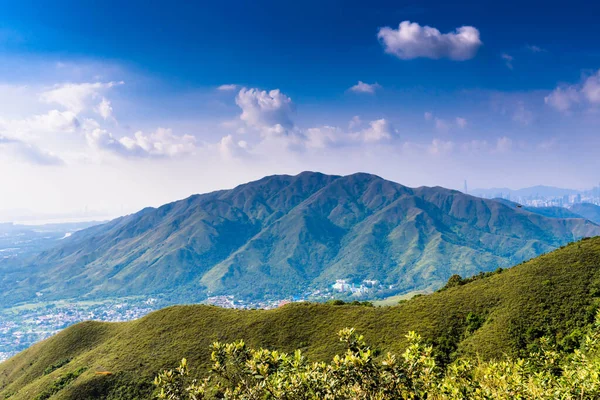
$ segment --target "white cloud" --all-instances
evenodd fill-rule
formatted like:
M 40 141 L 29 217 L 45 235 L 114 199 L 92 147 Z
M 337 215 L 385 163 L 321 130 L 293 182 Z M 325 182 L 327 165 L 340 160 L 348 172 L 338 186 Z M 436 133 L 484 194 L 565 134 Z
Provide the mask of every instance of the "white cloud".
M 159 128 L 153 133 L 146 135 L 140 131 L 136 132 L 132 137 L 127 136 L 117 139 L 109 132 L 103 129 L 97 128 L 85 135 L 91 147 L 101 150 L 109 151 L 121 156 L 128 157 L 172 157 L 194 153 L 196 148 L 194 136 L 188 135 L 178 136 L 173 134 L 172 129 Z
M 545 103 L 559 111 L 564 112 L 568 112 L 577 105 L 582 105 L 595 106 L 600 105 L 600 69 L 596 73 L 584 79 L 582 83 L 571 85 L 559 86 L 544 98 Z
M 456 125 L 460 128 L 465 128 L 467 125 L 467 120 L 464 118 L 460 117 L 456 117 L 455 122 L 456 120 Z
M 585 80 L 585 82 L 581 91 L 585 99 L 590 103 L 595 105 L 600 104 L 600 69 L 595 75 L 591 76 Z
M 217 145 L 219 152 L 223 158 L 228 159 L 233 159 L 241 157 L 247 155 L 248 149 L 248 143 L 242 140 L 237 142 L 232 135 L 227 135 L 222 138 Z
M 421 26 L 417 23 L 412 23 L 408 21 L 404 21 L 399 24 L 398 30 L 387 27 L 381 28 L 378 33 L 378 37 L 383 45 L 386 53 L 392 54 L 403 60 L 418 58 L 422 57 L 434 59 L 447 58 L 459 61 L 467 60 L 473 58 L 482 44 L 479 32 L 475 27 L 465 26 L 458 28 L 453 32 L 442 34 L 438 29 L 427 26 Z
M 98 105 L 96 109 L 96 111 L 102 118 L 106 120 L 112 117 L 112 115 L 113 109 L 110 101 L 105 98 L 102 98 L 102 100 Z
M 358 81 L 358 83 L 350 88 L 349 90 L 355 93 L 363 93 L 374 94 L 376 90 L 380 89 L 382 87 L 378 83 L 370 84 L 365 83 L 361 81 Z
M 513 70 L 513 64 L 512 64 L 514 57 L 506 53 L 502 53 L 501 58 L 505 61 L 505 65 L 511 70 Z
M 568 111 L 573 105 L 580 102 L 580 94 L 576 88 L 572 87 L 566 87 L 564 88 L 558 87 L 547 96 L 544 99 L 546 104 L 551 106 L 559 111 L 564 112 Z
M 8 151 L 8 154 L 34 165 L 49 166 L 63 165 L 64 164 L 63 160 L 53 153 L 42 149 L 32 144 L 22 141 L 5 137 L 0 135 L 0 151 Z
M 250 126 L 257 129 L 267 135 L 274 134 L 283 134 L 287 130 L 293 127 L 292 115 L 294 110 L 292 100 L 278 89 L 272 90 L 268 92 L 263 90 L 242 88 L 236 97 L 236 104 L 243 110 L 240 119 Z
M 65 111 L 51 110 L 44 114 L 34 115 L 25 119 L 11 120 L 7 120 L 0 117 L 0 133 L 8 137 L 15 138 L 22 140 L 30 141 L 40 137 L 47 133 L 75 132 L 80 126 L 80 122 L 74 113 L 70 111 Z
M 305 144 L 308 149 L 322 149 L 334 147 L 346 144 L 351 138 L 343 132 L 340 128 L 331 126 L 324 126 L 316 128 L 308 128 L 305 133 L 306 140 Z
M 97 82 L 93 83 L 71 83 L 55 85 L 53 88 L 43 91 L 39 96 L 41 101 L 48 103 L 53 103 L 62 105 L 68 110 L 78 114 L 89 107 L 89 102 L 93 99 L 99 97 L 101 92 L 105 90 L 124 83 L 124 82 Z
M 429 121 L 433 119 L 433 113 L 431 112 L 425 112 L 424 115 L 424 119 L 427 121 Z
M 397 132 L 392 126 L 390 122 L 384 119 L 380 119 L 369 122 L 369 126 L 364 129 L 353 132 L 344 132 L 341 128 L 332 126 L 326 126 L 311 128 L 307 129 L 303 134 L 305 147 L 311 149 L 322 149 L 343 146 L 366 144 L 375 144 L 391 140 Z
M 235 84 L 223 84 L 217 88 L 217 90 L 222 91 L 232 91 L 237 89 L 239 85 Z
M 391 139 L 394 131 L 391 125 L 387 120 L 383 119 L 372 121 L 369 123 L 369 127 L 359 132 L 357 137 L 365 143 L 369 143 L 378 142 Z

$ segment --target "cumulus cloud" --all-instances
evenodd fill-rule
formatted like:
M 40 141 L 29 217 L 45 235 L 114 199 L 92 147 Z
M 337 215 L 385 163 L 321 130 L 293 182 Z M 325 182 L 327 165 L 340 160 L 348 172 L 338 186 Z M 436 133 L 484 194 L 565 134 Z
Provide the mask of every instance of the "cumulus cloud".
M 96 111 L 102 118 L 106 120 L 112 117 L 113 109 L 110 101 L 105 98 L 102 98 L 102 100 L 98 105 L 96 109 Z
M 369 122 L 369 127 L 359 132 L 357 137 L 365 143 L 369 143 L 378 142 L 391 139 L 394 131 L 391 125 L 388 120 L 382 119 L 377 120 Z
M 9 137 L 16 138 L 20 140 L 32 140 L 46 133 L 50 133 L 75 132 L 80 126 L 80 122 L 74 112 L 66 111 L 51 110 L 44 114 L 34 115 L 25 119 L 7 120 L 0 117 L 0 132 Z
M 443 34 L 436 28 L 421 25 L 407 21 L 402 21 L 397 30 L 389 27 L 379 28 L 378 37 L 384 47 L 385 52 L 404 60 L 419 58 L 427 58 L 434 59 L 447 58 L 458 61 L 463 61 L 473 58 L 482 44 L 479 31 L 475 27 L 469 26 L 463 26 L 452 32 Z
M 355 93 L 363 93 L 374 94 L 376 90 L 380 89 L 381 87 L 382 86 L 377 83 L 371 84 L 365 83 L 361 81 L 358 81 L 358 83 L 350 88 L 349 90 Z
M 456 120 L 456 125 L 460 128 L 465 128 L 467 125 L 467 120 L 464 118 L 460 117 L 456 117 L 455 122 Z
M 89 102 L 93 99 L 99 97 L 101 92 L 105 90 L 124 83 L 125 82 L 115 82 L 75 83 L 69 83 L 56 85 L 50 89 L 43 91 L 39 96 L 41 101 L 48 103 L 60 104 L 68 110 L 78 114 L 89 107 Z
M 171 129 L 159 128 L 153 133 L 147 135 L 140 131 L 136 132 L 133 136 L 126 136 L 119 138 L 114 137 L 111 133 L 103 129 L 97 128 L 86 134 L 89 145 L 97 149 L 111 152 L 124 157 L 173 157 L 193 153 L 196 148 L 194 136 L 188 135 L 178 136 L 173 133 Z
M 227 135 L 222 138 L 217 145 L 219 152 L 223 158 L 228 159 L 234 159 L 248 154 L 248 142 L 241 140 L 237 140 L 231 135 Z
M 501 54 L 501 58 L 504 60 L 506 67 L 510 69 L 511 70 L 515 69 L 514 68 L 512 63 L 514 58 L 510 55 L 506 53 L 502 53 L 504 54 Z
M 574 87 L 563 87 L 565 88 L 558 87 L 547 96 L 544 99 L 545 103 L 559 111 L 564 112 L 568 111 L 573 105 L 580 102 L 581 98 L 579 90 Z
M 595 106 L 600 105 L 600 70 L 594 74 L 586 78 L 580 83 L 572 85 L 567 85 L 559 86 L 544 98 L 545 103 L 559 111 L 564 112 L 568 112 L 577 105 Z
M 589 103 L 596 105 L 600 104 L 600 69 L 596 74 L 586 79 L 581 90 L 584 97 Z
M 285 134 L 287 129 L 291 129 L 294 125 L 292 119 L 294 108 L 291 98 L 282 93 L 279 89 L 272 90 L 268 92 L 263 90 L 242 88 L 236 97 L 236 104 L 241 108 L 242 112 L 240 119 L 250 126 L 261 131 L 264 135 L 281 134 Z
M 237 89 L 239 85 L 235 84 L 224 84 L 217 87 L 217 90 L 222 91 L 233 91 Z

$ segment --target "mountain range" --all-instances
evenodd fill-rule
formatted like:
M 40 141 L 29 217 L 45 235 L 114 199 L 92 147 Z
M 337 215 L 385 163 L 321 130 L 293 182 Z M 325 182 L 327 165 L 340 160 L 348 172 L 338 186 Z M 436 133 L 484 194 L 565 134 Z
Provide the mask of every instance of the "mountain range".
M 196 301 L 208 295 L 224 294 L 253 299 L 278 298 L 300 294 L 310 290 L 328 287 L 339 278 L 358 283 L 366 279 L 379 281 L 393 293 L 439 288 L 453 273 L 466 276 L 516 264 L 581 238 L 600 235 L 600 226 L 582 218 L 545 216 L 498 201 L 483 199 L 439 187 L 410 188 L 369 174 L 360 173 L 347 176 L 337 176 L 306 172 L 296 176 L 274 175 L 230 189 L 191 197 L 156 208 L 147 208 L 137 213 L 77 232 L 22 265 L 18 274 L 3 275 L 1 301 L 5 305 L 32 299 L 88 298 L 177 293 L 181 301 Z
M 525 198 L 548 197 L 561 197 L 571 195 L 575 195 L 582 192 L 574 189 L 559 188 L 550 186 L 539 185 L 520 189 L 500 188 L 476 189 L 469 191 L 471 195 L 487 198 L 492 198 L 501 196 L 510 196 L 511 198 L 520 197 Z

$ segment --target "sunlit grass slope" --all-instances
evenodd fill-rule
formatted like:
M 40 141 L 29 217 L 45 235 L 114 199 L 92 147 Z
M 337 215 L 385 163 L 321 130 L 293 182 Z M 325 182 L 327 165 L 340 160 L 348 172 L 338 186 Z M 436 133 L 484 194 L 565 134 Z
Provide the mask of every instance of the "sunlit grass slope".
M 187 357 L 192 365 L 208 366 L 209 346 L 215 340 L 227 342 L 242 338 L 253 347 L 263 346 L 287 351 L 302 348 L 312 360 L 328 359 L 344 348 L 336 339 L 336 332 L 345 327 L 356 327 L 377 349 L 399 353 L 404 349 L 406 331 L 415 330 L 437 345 L 439 361 L 447 361 L 457 354 L 472 355 L 477 353 L 486 358 L 497 358 L 506 354 L 515 355 L 532 347 L 542 335 L 556 335 L 560 346 L 568 348 L 576 343 L 580 330 L 593 320 L 595 306 L 600 296 L 600 237 L 578 242 L 510 269 L 467 280 L 454 280 L 454 286 L 426 296 L 419 296 L 396 306 L 388 307 L 312 304 L 293 304 L 274 310 L 230 310 L 206 306 L 175 306 L 153 313 L 137 321 L 115 324 L 91 322 L 78 324 L 0 364 L 0 399 L 80 399 L 95 398 L 120 399 L 151 398 L 153 376 L 162 368 L 175 366 L 182 357 Z M 100 376 L 97 372 L 112 372 Z

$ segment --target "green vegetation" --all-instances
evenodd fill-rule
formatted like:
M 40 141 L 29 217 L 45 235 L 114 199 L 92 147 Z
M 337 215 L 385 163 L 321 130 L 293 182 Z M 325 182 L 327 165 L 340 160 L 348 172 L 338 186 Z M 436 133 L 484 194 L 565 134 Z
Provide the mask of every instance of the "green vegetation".
M 35 397 L 34 400 L 46 400 L 48 399 L 63 389 L 72 382 L 80 376 L 87 368 L 79 368 L 73 372 L 69 372 L 61 376 L 55 381 L 50 386 Z
M 291 355 L 277 351 L 248 349 L 243 340 L 229 344 L 213 343 L 211 359 L 213 364 L 210 375 L 199 382 L 191 379 L 186 358 L 176 370 L 165 370 L 156 377 L 154 382 L 158 390 L 157 399 L 182 400 L 226 399 L 237 400 L 264 399 L 282 400 L 361 399 L 395 400 L 402 399 L 476 400 L 493 399 L 587 399 L 600 398 L 600 313 L 594 327 L 582 341 L 582 346 L 572 354 L 558 352 L 548 339 L 544 340 L 542 349 L 526 358 L 491 361 L 460 359 L 442 369 L 435 360 L 433 348 L 414 332 L 407 334 L 408 344 L 401 358 L 390 353 L 380 358 L 352 328 L 339 331 L 340 340 L 346 344 L 346 352 L 335 356 L 330 363 L 321 362 L 309 363 L 299 349 Z
M 53 364 L 45 368 L 43 372 L 43 375 L 47 375 L 60 368 L 67 364 L 72 360 L 68 358 L 67 358 L 60 360 Z
M 418 296 L 396 306 L 384 307 L 344 304 L 337 305 L 301 303 L 290 304 L 274 310 L 232 310 L 209 306 L 177 306 L 164 309 L 132 322 L 122 323 L 85 322 L 71 327 L 0 364 L 0 399 L 31 400 L 51 386 L 59 377 L 82 368 L 88 369 L 54 395 L 51 400 L 99 398 L 111 400 L 153 398 L 153 379 L 158 371 L 174 368 L 184 355 L 195 368 L 191 378 L 205 377 L 211 366 L 210 345 L 215 342 L 229 343 L 242 339 L 249 348 L 267 348 L 291 354 L 299 348 L 310 362 L 330 361 L 345 348 L 335 337 L 339 330 L 352 326 L 363 335 L 375 354 L 402 354 L 410 344 L 404 333 L 415 330 L 431 348 L 436 364 L 443 371 L 459 359 L 472 360 L 476 372 L 479 361 L 502 360 L 507 356 L 513 360 L 544 351 L 546 338 L 550 338 L 555 349 L 562 354 L 579 348 L 593 321 L 600 301 L 600 237 L 581 241 L 512 268 L 471 279 L 461 279 L 462 284 L 427 295 Z M 44 370 L 64 359 L 72 359 L 68 364 L 44 376 Z M 95 375 L 100 368 L 113 375 Z M 503 360 L 495 368 L 501 368 Z
M 438 289 L 454 274 L 465 276 L 511 266 L 583 237 L 600 235 L 600 226 L 568 214 L 553 218 L 491 200 L 481 199 L 439 187 L 409 188 L 369 174 L 356 174 L 342 177 L 306 172 L 296 176 L 272 176 L 228 190 L 195 196 L 156 208 L 147 208 L 135 214 L 77 232 L 35 258 L 24 268 L 6 268 L 10 275 L 0 275 L 0 304 L 6 306 L 41 298 L 47 301 L 67 298 L 94 299 L 163 294 L 176 302 L 202 301 L 207 293 L 234 295 L 240 300 L 279 299 L 327 288 L 339 278 L 358 283 L 364 280 L 378 280 L 383 286 L 376 295 L 386 297 L 401 293 Z

